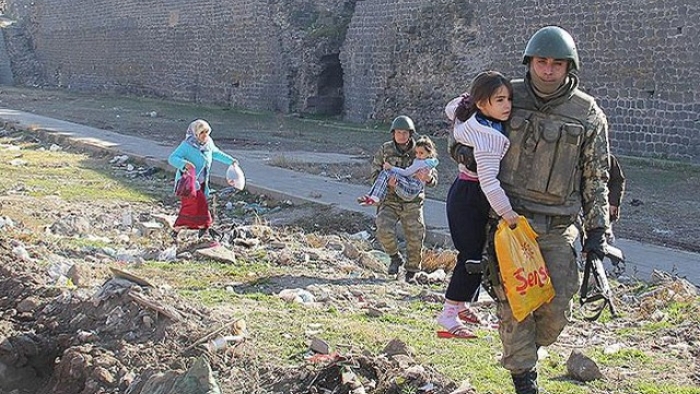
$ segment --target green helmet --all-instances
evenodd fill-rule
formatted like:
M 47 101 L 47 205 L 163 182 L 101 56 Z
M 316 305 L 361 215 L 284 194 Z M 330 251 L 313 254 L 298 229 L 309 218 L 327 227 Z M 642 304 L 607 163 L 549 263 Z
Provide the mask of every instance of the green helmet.
M 391 128 L 391 132 L 397 129 L 402 130 L 409 130 L 412 134 L 416 131 L 415 128 L 414 123 L 410 117 L 402 115 L 395 118 L 392 123 Z
M 528 64 L 531 57 L 535 56 L 544 58 L 565 59 L 569 60 L 572 68 L 579 71 L 579 59 L 575 43 L 571 35 L 565 30 L 557 26 L 546 26 L 537 31 L 529 40 L 525 49 L 523 57 L 523 64 Z

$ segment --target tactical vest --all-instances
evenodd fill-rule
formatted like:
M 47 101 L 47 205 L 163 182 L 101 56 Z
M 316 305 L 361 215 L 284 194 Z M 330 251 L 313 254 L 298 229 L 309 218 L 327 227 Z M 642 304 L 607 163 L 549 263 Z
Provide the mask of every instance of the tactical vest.
M 511 119 L 508 124 L 510 147 L 502 161 L 499 179 L 511 202 L 515 211 L 522 214 L 531 213 L 550 215 L 575 215 L 581 210 L 581 182 L 582 168 L 580 160 L 584 140 L 591 137 L 593 130 L 586 125 L 586 120 L 595 103 L 591 97 L 576 89 L 571 99 L 544 112 L 538 111 L 523 80 L 514 80 L 513 85 L 513 110 Z

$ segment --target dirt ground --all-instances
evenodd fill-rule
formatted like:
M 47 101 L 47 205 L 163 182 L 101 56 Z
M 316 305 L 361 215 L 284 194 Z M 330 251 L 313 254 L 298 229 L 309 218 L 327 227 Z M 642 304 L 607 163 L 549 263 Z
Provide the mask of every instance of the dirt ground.
M 149 268 L 133 275 L 146 260 L 169 262 L 181 259 L 200 262 L 250 260 L 261 253 L 281 265 L 297 265 L 297 256 L 286 247 L 288 243 L 314 244 L 315 259 L 321 259 L 329 239 L 311 234 L 319 229 L 312 219 L 316 213 L 334 218 L 335 235 L 366 231 L 350 214 L 274 204 L 258 196 L 222 194 L 218 199 L 217 229 L 222 233 L 224 246 L 212 246 L 212 239 L 197 240 L 193 231 L 180 234 L 175 245 L 167 226 L 178 203 L 169 193 L 169 176 L 153 169 L 135 168 L 98 155 L 81 162 L 93 170 L 112 173 L 120 181 L 165 196 L 160 204 L 126 202 L 119 199 L 100 198 L 87 203 L 69 200 L 64 190 L 42 197 L 43 180 L 57 177 L 40 169 L 73 167 L 67 160 L 33 162 L 26 152 L 40 148 L 46 152 L 57 145 L 42 144 L 29 135 L 1 132 L 11 143 L 1 145 L 0 150 L 24 162 L 8 165 L 25 167 L 24 173 L 2 188 L 0 207 L 0 394 L 157 393 L 187 394 L 246 393 L 321 393 L 325 392 L 358 393 L 359 381 L 371 382 L 376 392 L 399 393 L 401 389 L 394 381 L 405 370 L 391 357 L 400 354 L 403 365 L 415 365 L 402 342 L 388 343 L 384 357 L 350 352 L 325 354 L 321 349 L 318 358 L 303 362 L 308 368 L 293 368 L 267 360 L 254 343 L 256 335 L 246 324 L 239 309 L 225 306 L 211 308 L 185 299 L 159 279 L 166 273 L 155 273 Z M 401 379 L 419 387 L 429 382 L 441 392 L 457 387 L 434 370 L 424 367 Z M 272 295 L 301 285 L 298 279 L 283 277 L 266 281 L 265 289 Z M 347 261 L 328 262 L 327 273 L 331 279 L 340 270 L 348 270 Z M 302 278 L 323 275 L 316 269 L 291 268 Z M 360 252 L 352 242 L 334 236 L 334 245 Z M 261 291 L 261 286 L 236 284 L 236 292 Z M 230 343 L 211 343 L 216 338 L 229 338 Z M 217 276 L 208 286 L 221 287 Z M 98 185 L 98 180 L 80 181 Z M 349 270 L 364 271 L 360 266 Z
M 378 253 L 368 233 L 371 222 L 365 217 L 306 206 L 295 206 L 244 193 L 222 193 L 215 204 L 217 229 L 224 235 L 217 247 L 197 239 L 193 231 L 178 235 L 176 244 L 167 226 L 177 209 L 169 175 L 114 157 L 71 153 L 28 134 L 2 131 L 0 170 L 6 178 L 0 189 L 0 394 L 160 393 L 165 394 L 302 393 L 307 394 L 511 393 L 509 378 L 494 360 L 500 350 L 496 330 L 478 327 L 479 341 L 459 344 L 435 338 L 435 313 L 441 306 L 446 277 L 431 275 L 454 265 L 454 251 L 429 250 L 418 286 L 386 276 L 386 256 Z M 543 356 L 541 382 L 556 393 L 698 393 L 700 328 L 696 288 L 683 281 L 662 274 L 654 287 L 636 283 L 616 284 L 621 318 L 589 323 L 578 318 Z M 585 385 L 567 374 L 571 349 L 597 350 L 605 378 Z M 481 303 L 474 306 L 485 321 L 493 318 L 493 304 Z M 435 365 L 449 365 L 461 379 L 451 379 Z
M 374 125 L 367 127 L 328 120 L 306 119 L 299 116 L 274 115 L 207 106 L 196 106 L 149 99 L 73 93 L 61 90 L 31 89 L 4 87 L 0 90 L 0 106 L 71 121 L 96 127 L 150 138 L 172 146 L 180 141 L 189 121 L 199 117 L 207 119 L 212 125 L 215 139 L 220 146 L 238 149 L 267 149 L 280 152 L 287 150 L 301 150 L 344 153 L 367 157 L 367 165 L 305 165 L 283 164 L 298 170 L 331 176 L 342 181 L 366 183 L 371 156 L 382 142 L 389 138 L 386 125 Z M 616 236 L 691 251 L 700 252 L 700 226 L 695 225 L 694 217 L 700 210 L 700 167 L 664 161 L 621 157 L 620 161 L 627 178 L 627 192 L 621 208 L 622 216 L 615 226 Z M 443 200 L 452 181 L 456 175 L 456 167 L 446 155 L 442 155 L 439 169 L 440 185 L 427 191 L 428 197 Z M 446 152 L 445 136 L 433 136 L 440 152 Z

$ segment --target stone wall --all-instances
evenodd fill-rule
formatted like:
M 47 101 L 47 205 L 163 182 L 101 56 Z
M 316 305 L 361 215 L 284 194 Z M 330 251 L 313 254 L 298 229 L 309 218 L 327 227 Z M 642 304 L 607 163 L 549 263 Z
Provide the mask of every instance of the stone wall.
M 414 117 L 421 132 L 434 133 L 448 130 L 442 109 L 446 101 L 466 90 L 472 77 L 483 69 L 495 69 L 517 78 L 526 70 L 520 63 L 527 38 L 543 25 L 558 24 L 571 32 L 577 42 L 582 63 L 581 77 L 583 89 L 596 97 L 609 118 L 612 151 L 623 154 L 700 161 L 700 3 L 680 0 L 571 0 L 471 0 L 190 0 L 7 0 L 6 12 L 21 22 L 5 32 L 16 81 L 42 81 L 46 84 L 85 90 L 104 89 L 259 110 L 331 113 L 339 107 L 345 119 L 357 122 L 375 121 L 386 123 L 399 113 Z
M 466 90 L 468 77 L 489 66 L 489 57 L 481 45 L 476 43 L 475 6 L 461 1 L 409 0 L 402 1 L 378 0 L 358 2 L 341 53 L 341 60 L 345 74 L 346 110 L 345 115 L 347 119 L 360 122 L 368 120 L 388 121 L 400 114 L 411 116 L 423 131 L 432 133 L 448 128 L 442 111 L 446 98 Z
M 442 111 L 445 102 L 466 90 L 470 80 L 479 71 L 492 68 L 513 77 L 523 77 L 525 69 L 521 64 L 522 52 L 529 37 L 542 26 L 552 24 L 564 27 L 573 35 L 578 45 L 582 64 L 580 75 L 583 89 L 597 98 L 610 121 L 611 150 L 622 154 L 671 158 L 700 162 L 700 39 L 700 3 L 680 0 L 588 0 L 564 2 L 556 0 L 404 1 L 378 1 L 359 1 L 341 54 L 346 78 L 346 116 L 355 122 L 370 119 L 389 120 L 395 114 L 403 113 L 413 117 L 424 131 L 435 132 L 446 128 Z
M 197 102 L 218 103 L 233 107 L 287 112 L 295 106 L 290 91 L 297 90 L 307 94 L 296 82 L 304 79 L 298 65 L 305 61 L 315 65 L 314 56 L 324 56 L 322 48 L 329 40 L 319 40 L 305 43 L 299 31 L 311 33 L 322 14 L 316 8 L 335 10 L 332 6 L 338 1 L 246 0 L 197 1 L 183 0 L 126 0 L 117 1 L 95 0 L 11 0 L 7 11 L 21 22 L 7 31 L 6 37 L 30 35 L 35 56 L 44 69 L 45 84 L 83 90 L 110 90 Z M 28 46 L 18 41 L 15 46 L 22 48 Z M 339 43 L 329 51 L 338 52 Z M 301 48 L 305 45 L 310 55 Z
M 442 110 L 446 101 L 466 90 L 472 77 L 480 71 L 492 67 L 492 50 L 486 46 L 483 34 L 479 30 L 480 3 L 455 0 L 405 0 L 401 1 L 376 0 L 358 2 L 341 51 L 341 59 L 345 75 L 346 107 L 345 115 L 348 120 L 360 122 L 368 120 L 390 121 L 395 115 L 402 114 L 411 116 L 423 132 L 432 133 L 449 130 Z
M 540 26 L 551 24 L 559 25 L 571 32 L 577 43 L 582 63 L 581 78 L 584 90 L 596 97 L 608 116 L 612 150 L 624 154 L 674 158 L 700 162 L 700 39 L 700 3 L 683 0 L 589 0 L 565 2 L 550 0 L 484 1 L 478 8 L 485 15 L 502 15 L 502 18 L 480 18 L 480 32 L 497 31 L 499 34 L 484 34 L 484 46 L 502 48 L 494 57 L 493 67 L 512 73 L 519 69 L 511 65 L 520 56 L 526 38 Z

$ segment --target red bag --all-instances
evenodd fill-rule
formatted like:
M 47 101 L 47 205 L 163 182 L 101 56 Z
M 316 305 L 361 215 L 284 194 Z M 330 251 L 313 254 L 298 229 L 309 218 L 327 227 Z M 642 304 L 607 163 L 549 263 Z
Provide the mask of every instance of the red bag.
M 189 167 L 187 171 L 182 173 L 181 177 L 178 180 L 175 187 L 175 195 L 182 198 L 195 198 L 197 189 L 196 184 L 196 178 L 195 171 L 193 167 Z

